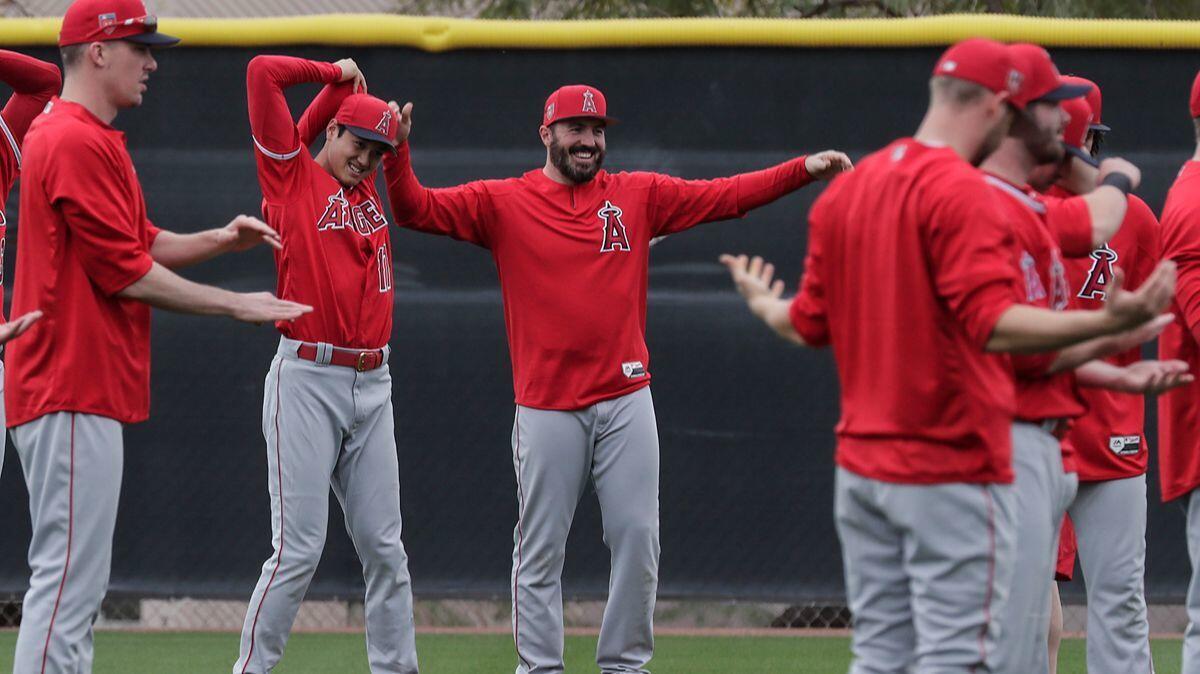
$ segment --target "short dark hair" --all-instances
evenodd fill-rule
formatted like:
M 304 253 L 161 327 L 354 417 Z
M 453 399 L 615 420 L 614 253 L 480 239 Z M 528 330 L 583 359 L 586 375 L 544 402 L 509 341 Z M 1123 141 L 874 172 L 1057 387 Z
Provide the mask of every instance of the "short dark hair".
M 337 129 L 337 133 L 336 137 L 340 138 L 346 131 L 346 126 L 342 124 L 338 124 Z
M 81 43 L 60 47 L 60 55 L 64 69 L 75 66 L 81 59 L 89 44 L 90 43 Z
M 1104 133 L 1092 130 L 1094 131 L 1088 131 L 1092 139 L 1092 143 L 1090 151 L 1090 155 L 1095 159 L 1099 158 L 1101 148 L 1104 143 Z

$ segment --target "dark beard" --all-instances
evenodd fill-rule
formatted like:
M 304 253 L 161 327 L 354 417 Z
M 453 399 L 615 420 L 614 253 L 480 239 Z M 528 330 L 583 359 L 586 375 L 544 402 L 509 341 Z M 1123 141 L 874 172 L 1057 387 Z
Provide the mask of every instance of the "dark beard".
M 575 184 L 580 184 L 590 181 L 596 174 L 602 165 L 605 153 L 597 147 L 592 147 L 595 161 L 591 166 L 585 168 L 574 165 L 570 159 L 570 149 L 565 147 L 555 139 L 550 144 L 550 159 L 552 164 L 562 175 Z

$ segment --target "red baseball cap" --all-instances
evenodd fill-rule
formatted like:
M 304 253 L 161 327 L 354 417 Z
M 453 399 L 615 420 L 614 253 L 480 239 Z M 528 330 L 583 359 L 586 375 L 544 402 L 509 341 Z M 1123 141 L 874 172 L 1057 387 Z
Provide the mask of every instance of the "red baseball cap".
M 969 81 L 982 86 L 995 93 L 1007 92 L 1015 96 L 1021 84 L 1019 72 L 1015 69 L 1006 46 L 999 42 L 984 38 L 972 38 L 957 43 L 946 50 L 938 60 L 933 70 L 933 76 L 945 76 Z
M 1085 97 L 1092 114 L 1092 120 L 1089 125 L 1089 130 L 1100 132 L 1108 132 L 1112 129 L 1101 122 L 1102 100 L 1102 96 L 1100 88 L 1092 81 L 1086 78 L 1068 75 L 1062 77 L 1063 81 L 1070 84 L 1081 85 L 1091 87 Z
M 1030 103 L 1042 101 L 1057 102 L 1085 96 L 1091 86 L 1066 83 L 1062 77 L 1047 51 L 1040 46 L 1028 43 L 1019 43 L 1008 46 L 1014 64 L 1021 75 L 1021 83 L 1019 92 L 1013 96 L 1014 104 L 1023 109 Z
M 63 19 L 58 42 L 59 47 L 98 41 L 123 40 L 154 47 L 170 47 L 180 42 L 179 38 L 157 32 L 157 16 L 148 13 L 141 0 L 75 0 L 67 10 Z
M 564 86 L 556 90 L 547 98 L 543 111 L 543 125 L 548 126 L 558 121 L 571 118 L 585 118 L 598 119 L 612 125 L 618 120 L 607 116 L 606 100 L 601 90 L 588 85 L 578 84 Z
M 343 101 L 334 117 L 335 122 L 346 127 L 349 132 L 360 138 L 386 144 L 394 153 L 398 129 L 398 120 L 386 102 L 374 96 L 363 93 L 357 93 L 349 96 Z
M 1090 165 L 1095 167 L 1100 164 L 1084 147 L 1088 133 L 1095 117 L 1092 109 L 1085 98 L 1074 98 L 1066 100 L 1061 103 L 1061 108 L 1068 116 L 1068 122 L 1064 131 L 1064 139 L 1063 144 L 1067 152 L 1071 155 L 1079 158 Z
M 1190 112 L 1192 117 L 1195 118 L 1200 117 L 1200 72 L 1198 72 L 1192 86 L 1190 98 Z

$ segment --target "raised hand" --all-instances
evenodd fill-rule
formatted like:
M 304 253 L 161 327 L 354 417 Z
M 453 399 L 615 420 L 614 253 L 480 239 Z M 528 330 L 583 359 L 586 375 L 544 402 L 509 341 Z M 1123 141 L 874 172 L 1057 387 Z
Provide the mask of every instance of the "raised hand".
M 828 180 L 843 172 L 853 170 L 853 163 L 845 153 L 833 150 L 828 150 L 807 156 L 805 163 L 805 168 L 809 175 L 820 180 Z
M 1128 176 L 1132 180 L 1132 189 L 1137 189 L 1141 180 L 1141 172 L 1139 168 L 1130 162 L 1122 158 L 1117 157 L 1105 158 L 1100 164 L 1098 179 L 1098 184 L 1104 180 L 1109 174 L 1116 172 L 1122 173 Z
M 342 75 L 339 82 L 354 81 L 353 89 L 354 93 L 367 93 L 367 85 L 365 77 L 354 60 L 349 58 L 345 58 L 334 63 L 342 69 Z
M 251 248 L 263 242 L 280 251 L 282 246 L 279 234 L 266 223 L 255 217 L 242 214 L 237 216 L 226 226 L 215 231 L 223 248 L 236 252 L 240 252 Z
M 397 145 L 405 142 L 411 133 L 413 104 L 408 102 L 401 108 L 395 100 L 387 102 L 389 107 L 398 120 Z
M 784 290 L 784 283 L 782 279 L 773 280 L 775 269 L 773 264 L 766 262 L 759 255 L 751 258 L 743 254 L 737 256 L 722 254 L 718 260 L 728 268 L 734 285 L 753 310 L 755 304 L 767 300 L 779 300 Z

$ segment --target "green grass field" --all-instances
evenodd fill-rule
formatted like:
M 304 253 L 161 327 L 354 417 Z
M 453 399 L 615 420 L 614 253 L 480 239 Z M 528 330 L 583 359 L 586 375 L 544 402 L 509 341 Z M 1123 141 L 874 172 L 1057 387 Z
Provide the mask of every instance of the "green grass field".
M 848 639 L 827 637 L 702 637 L 662 636 L 657 639 L 656 655 L 649 668 L 656 674 L 754 674 L 845 673 L 849 662 Z M 238 648 L 238 635 L 219 633 L 138 633 L 102 632 L 97 635 L 94 674 L 210 674 L 229 671 Z M 515 668 L 515 655 L 508 635 L 464 635 L 424 634 L 417 636 L 422 674 L 507 674 Z M 275 674 L 367 674 L 363 636 L 356 634 L 300 634 L 291 637 L 286 655 Z M 597 672 L 593 661 L 596 637 L 568 637 L 566 647 L 567 672 L 580 674 Z M 1180 641 L 1164 638 L 1153 643 L 1157 672 L 1167 673 L 1180 671 Z M 1059 674 L 1081 674 L 1085 673 L 1083 640 L 1069 640 L 1064 644 Z M 6 672 L 11 661 L 17 633 L 0 631 L 0 669 Z

